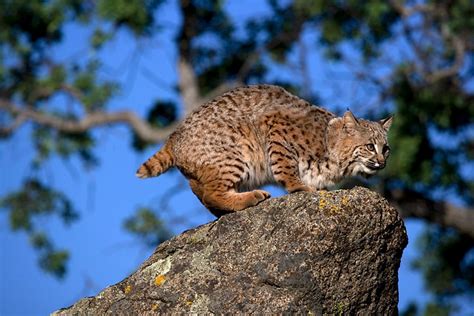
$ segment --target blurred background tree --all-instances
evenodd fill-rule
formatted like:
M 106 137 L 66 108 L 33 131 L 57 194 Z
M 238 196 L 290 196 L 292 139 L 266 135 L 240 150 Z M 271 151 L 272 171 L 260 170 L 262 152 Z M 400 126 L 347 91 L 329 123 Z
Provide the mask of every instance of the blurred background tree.
M 69 0 L 5 0 L 0 3 L 0 137 L 8 139 L 24 125 L 30 125 L 35 154 L 31 162 L 32 171 L 17 191 L 4 193 L 0 208 L 9 215 L 11 230 L 25 230 L 38 253 L 40 266 L 47 272 L 59 277 L 67 273 L 68 249 L 57 249 L 49 234 L 38 225 L 38 218 L 58 217 L 67 225 L 78 219 L 80 213 L 65 194 L 38 174 L 46 162 L 56 157 L 66 160 L 79 157 L 85 170 L 96 168 L 99 162 L 93 151 L 97 145 L 97 129 L 120 125 L 129 126 L 132 150 L 142 151 L 162 142 L 184 116 L 205 101 L 231 88 L 245 84 L 266 83 L 279 84 L 317 104 L 331 105 L 339 96 L 320 96 L 310 79 L 318 74 L 307 63 L 313 51 L 320 52 L 328 63 L 344 65 L 350 71 L 342 76 L 357 83 L 365 95 L 354 97 L 349 105 L 359 115 L 377 119 L 394 112 L 395 122 L 390 134 L 392 154 L 386 171 L 364 184 L 380 191 L 407 218 L 419 218 L 427 222 L 425 232 L 418 242 L 419 256 L 412 265 L 423 274 L 427 288 L 436 299 L 425 307 L 413 305 L 404 311 L 404 315 L 429 314 L 447 315 L 456 310 L 457 297 L 465 296 L 472 300 L 474 277 L 474 194 L 474 67 L 473 58 L 474 36 L 474 6 L 471 0 L 443 1 L 329 1 L 323 0 L 265 1 L 269 14 L 258 14 L 238 23 L 226 8 L 226 1 L 182 0 L 177 4 L 181 22 L 171 25 L 159 13 L 166 0 L 103 0 L 91 1 Z M 140 115 L 132 109 L 116 111 L 107 108 L 110 101 L 125 87 L 100 75 L 105 63 L 99 54 L 122 30 L 131 33 L 137 42 L 151 38 L 166 27 L 174 27 L 177 79 L 159 78 L 174 88 L 178 100 L 154 99 L 147 113 Z M 172 235 L 158 209 L 141 208 L 123 224 L 125 228 L 152 247 Z M 83 25 L 91 36 L 80 40 L 89 42 L 89 52 L 70 62 L 64 62 L 54 54 L 54 49 L 63 41 L 68 25 Z M 293 70 L 292 76 L 282 79 L 271 74 L 281 67 Z M 350 97 L 349 84 L 337 88 Z

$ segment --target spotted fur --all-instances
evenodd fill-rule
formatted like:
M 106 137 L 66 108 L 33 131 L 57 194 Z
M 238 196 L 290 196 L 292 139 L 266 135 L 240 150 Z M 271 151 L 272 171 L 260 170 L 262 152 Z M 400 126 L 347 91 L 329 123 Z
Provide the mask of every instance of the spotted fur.
M 238 211 L 257 204 L 271 196 L 267 192 L 257 189 L 261 185 L 275 183 L 282 185 L 288 192 L 316 190 L 326 188 L 338 182 L 344 177 L 360 174 L 371 175 L 384 167 L 389 154 L 387 132 L 392 122 L 392 117 L 376 122 L 355 118 L 351 112 L 346 112 L 343 117 L 337 117 L 332 113 L 320 107 L 314 106 L 280 87 L 268 85 L 256 85 L 234 89 L 202 105 L 187 117 L 170 137 L 162 148 L 138 169 L 137 176 L 141 178 L 157 176 L 175 165 L 188 179 L 192 190 L 204 205 L 217 216 L 230 212 Z

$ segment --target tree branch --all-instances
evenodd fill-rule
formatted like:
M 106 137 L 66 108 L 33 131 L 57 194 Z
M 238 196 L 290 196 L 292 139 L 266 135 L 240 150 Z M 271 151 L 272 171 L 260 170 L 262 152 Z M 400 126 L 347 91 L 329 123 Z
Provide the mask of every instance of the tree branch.
M 155 143 L 164 141 L 176 126 L 177 122 L 165 128 L 155 129 L 147 122 L 138 117 L 135 113 L 128 111 L 122 111 L 113 113 L 99 112 L 93 112 L 89 113 L 81 119 L 77 120 L 62 118 L 51 114 L 47 114 L 30 107 L 20 107 L 5 99 L 0 99 L 0 108 L 11 114 L 15 119 L 14 123 L 8 127 L 4 127 L 0 128 L 0 133 L 7 135 L 27 121 L 32 121 L 38 124 L 56 129 L 60 131 L 72 133 L 79 133 L 84 132 L 94 127 L 103 126 L 113 124 L 126 124 L 144 141 Z
M 195 72 L 190 63 L 183 55 L 179 60 L 178 68 L 179 76 L 179 80 L 178 84 L 180 89 L 183 101 L 184 107 L 184 116 L 186 116 L 192 112 L 194 108 L 198 106 L 201 102 L 198 84 Z
M 439 202 L 428 199 L 420 193 L 407 189 L 393 189 L 384 191 L 384 196 L 396 207 L 404 218 L 420 218 L 439 225 L 443 227 L 449 227 L 455 229 L 460 233 L 469 237 L 474 241 L 474 209 L 456 206 L 450 203 L 443 201 Z
M 414 14 L 419 13 L 433 13 L 435 10 L 433 6 L 429 4 L 416 4 L 409 7 L 408 6 L 404 6 L 399 2 L 401 1 L 394 0 L 390 0 L 389 2 L 392 7 L 402 16 L 404 17 L 408 17 Z
M 455 56 L 452 65 L 444 68 L 434 69 L 429 69 L 425 66 L 426 70 L 418 69 L 418 70 L 428 83 L 433 83 L 444 78 L 454 76 L 458 73 L 464 64 L 466 52 L 467 43 L 457 35 L 452 33 L 448 25 L 449 20 L 447 8 L 440 6 L 434 6 L 430 4 L 417 4 L 409 7 L 403 5 L 396 0 L 391 0 L 390 4 L 403 18 L 403 30 L 408 42 L 412 47 L 418 58 L 422 62 L 427 64 L 432 56 L 432 43 L 426 47 L 426 35 L 423 41 L 418 41 L 413 38 L 412 34 L 412 30 L 408 25 L 408 20 L 411 20 L 413 14 L 420 13 L 430 16 L 431 20 L 440 22 L 441 28 L 441 37 L 447 46 L 450 42 L 454 48 L 454 52 Z M 424 24 L 423 29 L 426 34 L 430 27 Z M 425 21 L 430 19 L 426 18 Z
M 465 56 L 465 45 L 463 41 L 457 36 L 451 33 L 448 29 L 447 25 L 445 23 L 442 28 L 443 37 L 447 40 L 451 40 L 454 48 L 455 54 L 455 58 L 454 62 L 451 66 L 444 68 L 438 70 L 428 74 L 427 77 L 428 82 L 432 83 L 444 78 L 456 75 L 460 70 L 464 64 Z
M 27 118 L 23 115 L 18 115 L 14 120 L 9 126 L 0 126 L 0 137 L 6 137 L 10 136 L 13 132 L 23 124 Z

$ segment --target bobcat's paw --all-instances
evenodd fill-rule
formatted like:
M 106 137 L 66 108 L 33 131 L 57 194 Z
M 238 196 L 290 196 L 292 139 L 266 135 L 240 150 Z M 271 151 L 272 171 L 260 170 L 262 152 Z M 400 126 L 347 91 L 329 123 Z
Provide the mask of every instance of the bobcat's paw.
M 308 186 L 304 185 L 299 185 L 287 189 L 287 190 L 289 193 L 300 192 L 316 192 L 316 190 Z
M 241 209 L 244 209 L 253 206 L 254 206 L 267 199 L 270 197 L 270 193 L 267 192 L 263 190 L 255 190 L 253 191 L 242 193 L 245 194 L 245 207 Z

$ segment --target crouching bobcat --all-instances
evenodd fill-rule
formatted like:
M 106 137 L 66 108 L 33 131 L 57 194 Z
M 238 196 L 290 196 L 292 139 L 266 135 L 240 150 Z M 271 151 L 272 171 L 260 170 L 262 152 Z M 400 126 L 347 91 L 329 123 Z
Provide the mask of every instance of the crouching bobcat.
M 160 175 L 174 165 L 188 178 L 192 190 L 204 205 L 217 216 L 256 205 L 270 196 L 268 192 L 258 189 L 262 184 L 276 183 L 282 185 L 288 192 L 303 191 L 313 191 L 331 186 L 347 176 L 358 175 L 372 175 L 384 167 L 390 151 L 387 141 L 387 132 L 392 123 L 392 116 L 377 122 L 358 119 L 348 110 L 341 118 L 320 107 L 316 107 L 279 87 L 270 85 L 256 85 L 234 89 L 202 105 L 189 115 L 170 136 L 164 146 L 137 169 L 137 177 L 146 178 Z

